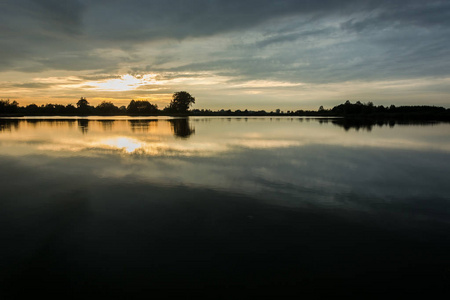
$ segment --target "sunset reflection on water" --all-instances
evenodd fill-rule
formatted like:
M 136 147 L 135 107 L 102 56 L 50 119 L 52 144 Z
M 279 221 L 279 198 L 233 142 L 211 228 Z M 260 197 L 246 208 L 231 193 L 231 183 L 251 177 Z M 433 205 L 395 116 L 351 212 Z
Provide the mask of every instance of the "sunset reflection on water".
M 79 278 L 86 278 L 96 286 L 120 287 L 126 290 L 142 290 L 149 286 L 190 287 L 241 285 L 263 286 L 282 280 L 285 285 L 297 287 L 298 283 L 313 277 L 329 286 L 338 283 L 343 286 L 357 282 L 370 285 L 391 284 L 395 278 L 405 278 L 405 284 L 415 280 L 441 280 L 450 264 L 447 259 L 450 248 L 450 188 L 448 184 L 450 168 L 450 124 L 432 124 L 361 127 L 342 126 L 330 119 L 288 118 L 91 118 L 0 119 L 0 220 L 0 238 L 7 246 L 0 249 L 0 285 L 6 281 L 8 288 L 39 284 L 49 289 L 55 283 L 69 290 L 84 289 Z M 431 277 L 417 276 L 410 268 Z
M 450 151 L 450 141 L 445 135 L 448 124 L 433 125 L 433 134 L 428 134 L 428 127 L 410 126 L 398 126 L 394 129 L 387 127 L 377 128 L 373 132 L 355 131 L 347 132 L 327 121 L 326 126 L 321 119 L 285 118 L 197 118 L 184 119 L 160 118 L 84 118 L 16 119 L 12 120 L 4 119 L 0 132 L 0 141 L 12 147 L 3 147 L 4 152 L 15 148 L 10 154 L 22 152 L 21 145 L 26 144 L 30 151 L 49 150 L 78 152 L 82 150 L 93 153 L 97 150 L 105 149 L 152 155 L 193 155 L 206 156 L 217 155 L 224 152 L 233 152 L 240 148 L 261 149 L 296 147 L 311 145 L 332 145 L 346 147 L 369 147 L 395 149 L 406 149 Z

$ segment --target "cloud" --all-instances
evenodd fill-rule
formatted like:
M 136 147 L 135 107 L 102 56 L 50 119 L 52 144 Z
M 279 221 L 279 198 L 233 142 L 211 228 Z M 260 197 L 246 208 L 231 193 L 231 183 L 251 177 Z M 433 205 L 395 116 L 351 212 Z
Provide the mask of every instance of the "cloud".
M 199 78 L 206 72 L 212 76 L 227 77 L 227 82 L 232 85 L 255 81 L 285 82 L 292 86 L 303 84 L 321 84 L 357 81 L 399 80 L 448 77 L 450 73 L 450 42 L 447 37 L 450 33 L 450 4 L 446 1 L 362 1 L 350 0 L 332 1 L 286 0 L 280 1 L 258 0 L 241 1 L 203 0 L 130 1 L 44 0 L 25 0 L 20 2 L 9 0 L 0 3 L 0 72 L 38 73 L 57 71 L 67 71 L 82 76 L 111 76 L 118 78 L 127 74 L 140 75 L 151 73 L 170 75 L 170 84 L 186 84 L 184 77 Z M 21 81 L 17 75 L 12 81 Z
M 24 83 L 20 83 L 12 84 L 11 87 L 22 88 L 32 88 L 30 89 L 39 88 L 50 88 L 56 84 L 51 83 L 33 82 L 26 82 Z
M 188 2 L 181 0 L 167 1 L 117 1 L 112 5 L 105 5 L 107 1 L 98 1 L 92 5 L 86 16 L 86 22 L 93 29 L 92 33 L 99 38 L 108 39 L 141 40 L 174 38 L 179 39 L 190 37 L 208 36 L 223 32 L 228 32 L 236 30 L 244 30 L 265 22 L 272 19 L 299 13 L 303 15 L 318 13 L 325 8 L 332 9 L 338 7 L 351 5 L 337 1 L 327 1 L 317 4 L 312 1 L 271 1 L 267 0 L 259 1 L 254 0 L 246 1 L 212 1 L 200 0 Z M 111 18 L 111 16 L 122 16 L 122 18 Z
M 429 28 L 438 27 L 449 27 L 450 23 L 450 4 L 445 1 L 433 1 L 425 3 L 417 1 L 392 3 L 385 8 L 378 8 L 370 12 L 350 19 L 342 24 L 342 28 L 348 30 L 353 30 L 359 32 L 377 30 L 382 30 L 388 28 L 409 27 L 409 26 Z

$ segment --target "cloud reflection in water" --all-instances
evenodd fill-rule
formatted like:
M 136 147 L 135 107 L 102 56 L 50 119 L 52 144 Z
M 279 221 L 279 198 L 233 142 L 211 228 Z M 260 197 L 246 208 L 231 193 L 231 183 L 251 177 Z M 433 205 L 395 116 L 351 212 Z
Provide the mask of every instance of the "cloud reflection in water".
M 329 283 L 354 286 L 355 282 L 370 283 L 377 288 L 404 278 L 407 287 L 414 280 L 443 280 L 441 266 L 448 267 L 450 206 L 448 176 L 450 168 L 449 124 L 442 124 L 431 127 L 376 127 L 369 131 L 347 131 L 330 123 L 304 122 L 294 119 L 246 119 L 194 118 L 182 122 L 169 120 L 86 120 L 80 129 L 76 121 L 14 120 L 11 125 L 1 123 L 0 140 L 0 218 L 4 226 L 0 227 L 0 237 L 6 246 L 0 248 L 0 290 L 3 282 L 14 290 L 33 285 L 77 291 L 86 287 L 80 280 L 109 289 L 142 290 L 151 287 L 202 287 L 212 285 L 261 285 L 281 283 L 295 287 L 317 277 L 321 288 Z

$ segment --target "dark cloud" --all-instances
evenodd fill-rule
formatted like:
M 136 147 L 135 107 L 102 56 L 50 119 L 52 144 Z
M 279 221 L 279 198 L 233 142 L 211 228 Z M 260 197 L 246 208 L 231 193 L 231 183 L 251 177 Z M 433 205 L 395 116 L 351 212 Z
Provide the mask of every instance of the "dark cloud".
M 80 76 L 79 78 L 84 80 L 95 81 L 103 80 L 116 79 L 120 78 L 120 76 L 119 75 L 103 74 L 93 74 L 95 75 L 90 75 Z
M 234 0 L 228 1 L 200 0 L 187 2 L 182 0 L 163 1 L 115 1 L 112 5 L 110 1 L 99 1 L 92 5 L 91 9 L 86 18 L 87 25 L 91 25 L 93 36 L 104 39 L 112 39 L 139 40 L 194 37 L 207 36 L 223 32 L 246 29 L 276 18 L 298 15 L 309 18 L 317 17 L 326 11 L 343 10 L 353 7 L 360 7 L 360 5 L 354 5 L 356 1 L 315 1 L 292 1 L 288 0 L 280 1 L 262 0 L 238 1 Z
M 135 74 L 140 71 L 185 72 L 212 71 L 241 79 L 270 79 L 299 82 L 334 82 L 350 80 L 368 80 L 450 75 L 450 40 L 450 3 L 446 1 L 415 1 L 327 0 L 323 1 L 301 0 L 227 0 L 157 0 L 99 1 L 77 0 L 30 0 L 16 1 L 8 0 L 0 2 L 0 71 L 14 70 L 35 72 L 43 70 L 96 71 L 100 73 L 116 73 L 124 67 Z M 103 49 L 118 49 L 124 54 L 116 55 Z M 214 40 L 223 37 L 223 46 L 216 45 Z
M 399 3 L 393 4 L 384 9 L 377 9 L 359 18 L 357 17 L 351 19 L 341 24 L 343 29 L 359 32 L 375 30 L 382 30 L 388 28 L 396 28 L 406 26 L 412 26 L 428 28 L 441 27 L 450 27 L 450 3 L 447 1 L 436 1 L 422 2 L 407 1 Z
M 45 59 L 49 60 L 56 57 L 61 53 L 68 51 L 81 51 L 93 49 L 80 41 L 83 37 L 82 19 L 84 7 L 79 1 L 27 0 L 22 1 L 3 1 L 0 5 L 0 28 L 2 28 L 0 35 L 1 52 L 0 61 L 0 70 L 6 70 L 13 69 L 23 71 L 36 71 L 48 69 L 53 67 L 45 65 Z
M 0 17 L 1 15 L 0 28 L 7 30 L 2 30 L 2 38 L 14 38 L 20 34 L 23 39 L 41 37 L 46 37 L 61 38 L 67 35 L 79 34 L 82 30 L 81 23 L 84 10 L 84 6 L 79 1 L 73 0 L 64 1 L 48 0 L 23 0 L 21 1 L 3 1 L 0 5 Z
M 276 35 L 272 35 L 264 40 L 256 42 L 254 46 L 260 47 L 264 47 L 275 44 L 293 42 L 301 39 L 305 40 L 311 37 L 316 38 L 319 36 L 329 35 L 334 30 L 330 28 L 323 28 L 321 29 L 315 29 L 302 32 L 281 33 Z
M 82 16 L 85 6 L 76 0 L 63 1 L 53 0 L 31 0 L 30 10 L 34 10 L 30 14 L 37 15 L 45 28 L 52 31 L 61 31 L 67 34 L 80 34 L 82 30 Z
M 422 26 L 449 24 L 449 4 L 444 1 L 407 1 L 398 2 L 388 1 L 324 0 L 326 1 L 296 0 L 273 1 L 269 0 L 249 0 L 245 1 L 235 0 L 222 1 L 216 0 L 196 0 L 187 2 L 182 0 L 146 1 L 141 0 L 134 1 L 97 1 L 93 4 L 89 3 L 89 8 L 84 20 L 92 35 L 101 39 L 137 41 L 156 39 L 196 37 L 213 35 L 220 33 L 247 29 L 272 20 L 287 17 L 297 17 L 304 22 L 326 18 L 332 16 L 354 16 L 347 25 L 356 29 L 381 23 L 391 24 L 414 24 Z
M 12 87 L 25 88 L 32 88 L 30 89 L 37 88 L 41 88 L 39 89 L 45 88 L 49 88 L 56 85 L 57 84 L 51 83 L 47 83 L 31 82 L 27 82 L 25 83 L 20 83 L 11 85 Z

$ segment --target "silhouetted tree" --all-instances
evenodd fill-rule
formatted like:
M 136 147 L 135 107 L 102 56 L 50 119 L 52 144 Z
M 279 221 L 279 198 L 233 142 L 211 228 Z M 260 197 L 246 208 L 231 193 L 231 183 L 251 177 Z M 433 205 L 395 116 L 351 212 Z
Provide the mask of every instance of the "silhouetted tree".
M 79 99 L 76 105 L 77 105 L 77 109 L 78 108 L 88 107 L 89 105 L 89 103 L 86 98 L 82 97 L 81 96 L 80 101 Z
M 0 100 L 0 113 L 17 113 L 18 111 L 18 102 L 15 101 L 11 102 L 8 100 Z
M 144 100 L 131 100 L 127 108 L 127 113 L 132 114 L 154 114 L 159 112 L 157 105 L 152 104 L 148 101 Z
M 77 105 L 77 109 L 80 114 L 88 114 L 90 112 L 90 108 L 89 103 L 86 98 L 81 97 L 79 101 L 78 101 L 76 105 Z
M 126 114 L 127 110 L 128 109 L 124 106 L 120 106 L 119 108 L 119 112 L 122 114 Z
M 170 112 L 183 113 L 187 112 L 190 106 L 194 103 L 195 103 L 195 98 L 191 96 L 188 92 L 182 91 L 178 92 L 175 92 L 172 97 L 172 101 L 166 109 Z
M 97 112 L 100 114 L 104 114 L 111 115 L 116 114 L 119 112 L 119 108 L 116 106 L 111 102 L 108 102 L 104 101 L 96 107 Z
M 136 101 L 135 100 L 131 100 L 128 106 L 127 107 L 127 112 L 130 114 L 136 114 L 138 112 L 137 107 Z
M 52 104 L 46 104 L 43 109 L 44 114 L 47 115 L 54 115 L 55 113 L 54 114 L 55 106 Z
M 58 104 L 54 104 L 53 106 L 53 110 L 54 114 L 58 115 L 62 115 L 66 114 L 66 107 L 64 105 Z
M 35 104 L 31 104 L 27 106 L 26 106 L 24 110 L 26 114 L 28 114 L 35 115 L 39 113 L 39 107 Z
M 77 111 L 75 106 L 71 104 L 68 104 L 65 109 L 67 114 L 71 115 L 76 114 L 76 110 Z

